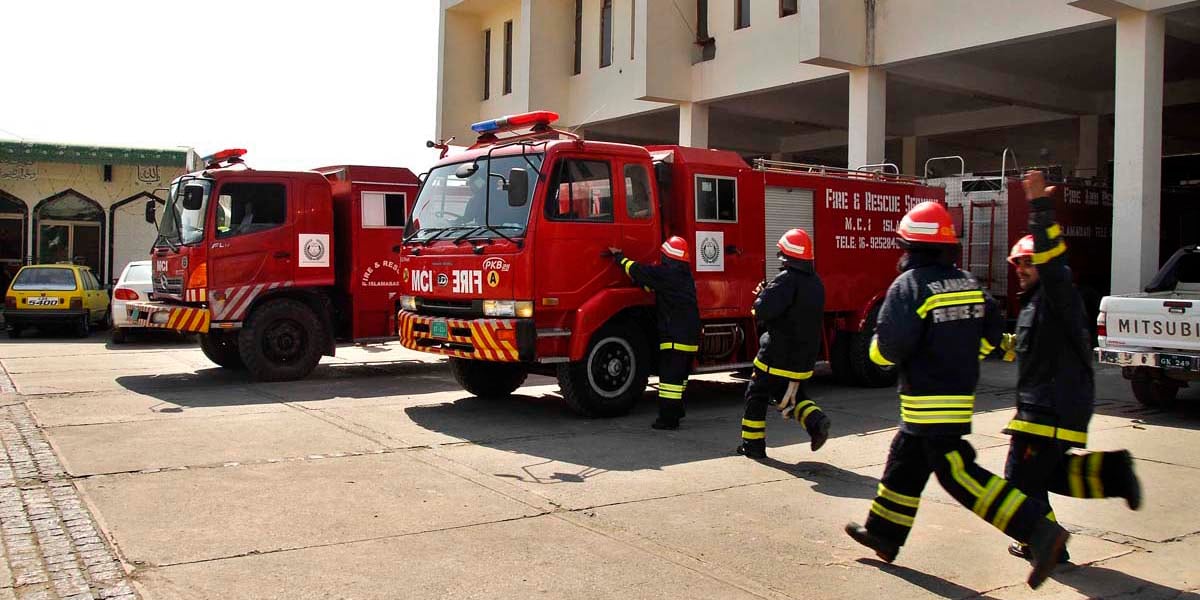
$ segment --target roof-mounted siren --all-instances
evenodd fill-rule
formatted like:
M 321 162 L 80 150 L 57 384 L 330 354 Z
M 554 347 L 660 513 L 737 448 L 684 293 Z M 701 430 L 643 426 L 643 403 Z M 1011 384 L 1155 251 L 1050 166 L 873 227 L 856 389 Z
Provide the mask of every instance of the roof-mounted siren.
M 242 157 L 247 153 L 246 149 L 233 148 L 231 149 L 225 149 L 201 159 L 206 165 L 206 169 L 212 169 L 230 165 L 244 163 Z
M 476 143 L 488 142 L 496 140 L 496 134 L 521 129 L 529 128 L 531 133 L 540 133 L 552 130 L 550 125 L 559 119 L 559 115 L 551 111 L 533 111 L 475 123 L 470 126 L 472 130 L 480 135 Z

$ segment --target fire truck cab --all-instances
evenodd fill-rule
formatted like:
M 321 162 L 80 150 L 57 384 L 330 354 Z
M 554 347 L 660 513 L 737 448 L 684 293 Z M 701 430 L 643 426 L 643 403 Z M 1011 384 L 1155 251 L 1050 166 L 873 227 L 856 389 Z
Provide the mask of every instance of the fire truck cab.
M 287 380 L 305 377 L 324 355 L 333 355 L 337 341 L 383 340 L 395 329 L 396 298 L 400 284 L 399 245 L 408 210 L 420 182 L 407 168 L 352 166 L 321 167 L 310 171 L 261 171 L 248 168 L 241 158 L 245 150 L 227 150 L 208 158 L 206 169 L 173 180 L 151 256 L 154 287 L 150 302 L 134 302 L 127 306 L 133 325 L 197 333 L 205 355 L 222 367 L 245 369 L 259 380 Z M 147 204 L 147 220 L 155 221 L 153 205 Z
M 696 372 L 732 370 L 752 365 L 759 336 L 751 311 L 756 285 L 775 272 L 775 240 L 789 227 L 806 226 L 817 235 L 817 267 L 827 286 L 825 352 L 837 372 L 866 385 L 888 385 L 895 376 L 867 360 L 873 312 L 894 275 L 900 249 L 881 214 L 899 220 L 906 208 L 922 200 L 941 199 L 940 190 L 920 186 L 915 179 L 836 169 L 820 172 L 781 163 L 749 165 L 733 152 L 673 146 L 640 146 L 583 140 L 573 134 L 550 128 L 557 115 L 542 111 L 473 124 L 480 140 L 465 152 L 444 159 L 430 171 L 413 211 L 404 240 L 399 338 L 406 347 L 448 356 L 455 377 L 467 391 L 480 396 L 505 396 L 520 386 L 530 372 L 556 375 L 568 405 L 584 415 L 608 416 L 626 413 L 642 395 L 658 361 L 653 294 L 632 284 L 607 252 L 614 245 L 635 261 L 657 262 L 661 241 L 676 234 L 690 243 L 703 331 Z M 498 135 L 523 130 L 503 139 Z

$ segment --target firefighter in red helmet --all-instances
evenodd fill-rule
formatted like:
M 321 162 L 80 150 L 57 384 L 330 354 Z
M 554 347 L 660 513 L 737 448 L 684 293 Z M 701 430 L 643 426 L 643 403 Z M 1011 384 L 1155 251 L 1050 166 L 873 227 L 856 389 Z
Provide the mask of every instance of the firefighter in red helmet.
M 894 365 L 898 368 L 901 424 L 893 442 L 865 526 L 848 523 L 846 533 L 888 562 L 893 562 L 911 530 L 925 484 L 932 473 L 953 498 L 1011 537 L 1031 547 L 1034 565 L 1027 582 L 1036 589 L 1057 563 L 1069 535 L 1059 524 L 1046 518 L 1049 509 L 1042 500 L 1024 495 L 1016 486 L 975 464 L 975 449 L 962 437 L 970 433 L 975 388 L 979 377 L 979 361 L 1001 343 L 1002 321 L 996 304 L 972 276 L 953 266 L 961 251 L 949 213 L 940 203 L 923 202 L 910 209 L 896 229 L 906 249 L 899 266 L 901 273 L 891 284 L 879 313 L 876 334 L 870 349 L 871 360 L 880 365 Z
M 640 264 L 624 256 L 619 248 L 609 247 L 610 254 L 633 282 L 655 293 L 659 342 L 659 416 L 652 424 L 654 429 L 676 430 L 685 411 L 683 396 L 694 358 L 699 348 L 700 322 L 695 283 L 691 269 L 690 254 L 687 242 L 679 236 L 672 236 L 661 245 L 661 265 Z
M 825 294 L 823 283 L 815 271 L 812 242 L 807 232 L 797 227 L 785 233 L 777 242 L 778 256 L 782 262 L 779 273 L 759 290 L 752 309 L 761 335 L 753 372 L 745 394 L 746 404 L 741 427 L 741 444 L 737 450 L 739 454 L 758 459 L 766 458 L 765 447 L 766 412 L 768 403 L 777 405 L 784 418 L 797 421 L 809 433 L 811 449 L 815 451 L 827 441 L 831 423 L 829 418 L 804 391 L 803 382 L 810 378 L 820 348 Z
M 1014 353 L 1018 359 L 1017 412 L 1004 431 L 1012 436 L 1004 476 L 1026 494 L 1049 504 L 1048 492 L 1080 498 L 1123 497 L 1129 508 L 1137 510 L 1141 503 L 1140 487 L 1129 451 L 1067 453 L 1072 448 L 1086 448 L 1087 430 L 1094 407 L 1094 376 L 1091 364 L 1091 343 L 1087 314 L 1081 296 L 1072 284 L 1061 227 L 1056 224 L 1051 188 L 1047 188 L 1041 171 L 1029 171 L 1022 182 L 1030 205 L 1030 234 L 1015 243 L 1008 259 L 1017 272 L 1022 306 L 1015 335 L 1005 339 L 1006 360 Z M 1029 548 L 1018 541 L 1009 546 L 1009 553 L 1022 558 L 1029 558 Z

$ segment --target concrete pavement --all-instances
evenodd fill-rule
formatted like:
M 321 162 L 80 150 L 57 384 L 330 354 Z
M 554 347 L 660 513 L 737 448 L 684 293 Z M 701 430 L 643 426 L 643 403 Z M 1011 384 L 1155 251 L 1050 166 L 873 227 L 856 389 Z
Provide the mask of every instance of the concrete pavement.
M 1167 411 L 1138 407 L 1118 373 L 1101 372 L 1092 447 L 1132 449 L 1147 493 L 1144 510 L 1132 514 L 1121 502 L 1054 499 L 1057 516 L 1073 531 L 1072 560 L 1036 593 L 1023 585 L 1029 566 L 1005 553 L 1006 539 L 930 483 L 912 538 L 895 565 L 882 565 L 840 531 L 846 521 L 864 519 L 894 430 L 897 409 L 894 391 L 843 388 L 818 380 L 810 391 L 835 422 L 830 443 L 814 456 L 800 428 L 771 416 L 768 425 L 769 460 L 760 463 L 732 455 L 738 436 L 743 383 L 728 375 L 707 376 L 689 386 L 688 418 L 677 432 L 651 431 L 654 409 L 650 394 L 631 416 L 606 420 L 579 419 L 563 407 L 553 380 L 535 376 L 510 400 L 482 400 L 464 395 L 440 361 L 392 346 L 341 349 L 304 382 L 261 384 L 212 366 L 192 344 L 168 339 L 108 348 L 100 339 L 30 339 L 0 344 L 0 404 L 31 417 L 33 441 L 48 440 L 47 472 L 0 483 L 0 492 L 44 485 L 78 497 L 134 588 L 144 598 L 853 598 L 1200 597 L 1194 557 L 1200 554 L 1200 512 L 1191 498 L 1200 481 L 1200 394 L 1185 390 L 1183 404 Z M 1001 470 L 1008 437 L 998 433 L 1011 413 L 1012 365 L 987 361 L 971 440 L 987 468 Z M 30 584 L 0 570 L 0 597 L 68 597 L 50 583 Z M 93 598 L 101 588 L 84 572 Z

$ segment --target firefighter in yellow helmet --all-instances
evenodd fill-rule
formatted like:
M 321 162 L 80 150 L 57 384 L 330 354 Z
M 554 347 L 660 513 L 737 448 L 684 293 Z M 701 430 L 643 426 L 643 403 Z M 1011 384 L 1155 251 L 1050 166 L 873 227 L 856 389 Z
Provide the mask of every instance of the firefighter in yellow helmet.
M 1001 531 L 1031 548 L 1034 566 L 1027 580 L 1032 588 L 1040 586 L 1056 564 L 1070 534 L 1046 516 L 1050 509 L 1040 499 L 1028 497 L 1013 485 L 976 464 L 974 448 L 962 437 L 970 433 L 980 360 L 1001 342 L 1002 321 L 996 304 L 971 275 L 953 266 L 961 251 L 949 212 L 937 202 L 922 202 L 906 213 L 897 229 L 906 250 L 900 264 L 901 274 L 892 282 L 879 313 L 876 335 L 870 348 L 871 361 L 881 365 L 894 365 L 898 368 L 901 424 L 891 446 L 884 472 L 864 526 L 851 522 L 844 528 L 853 539 L 873 550 L 883 561 L 892 562 L 907 539 L 921 501 L 922 492 L 931 474 L 958 501 Z

